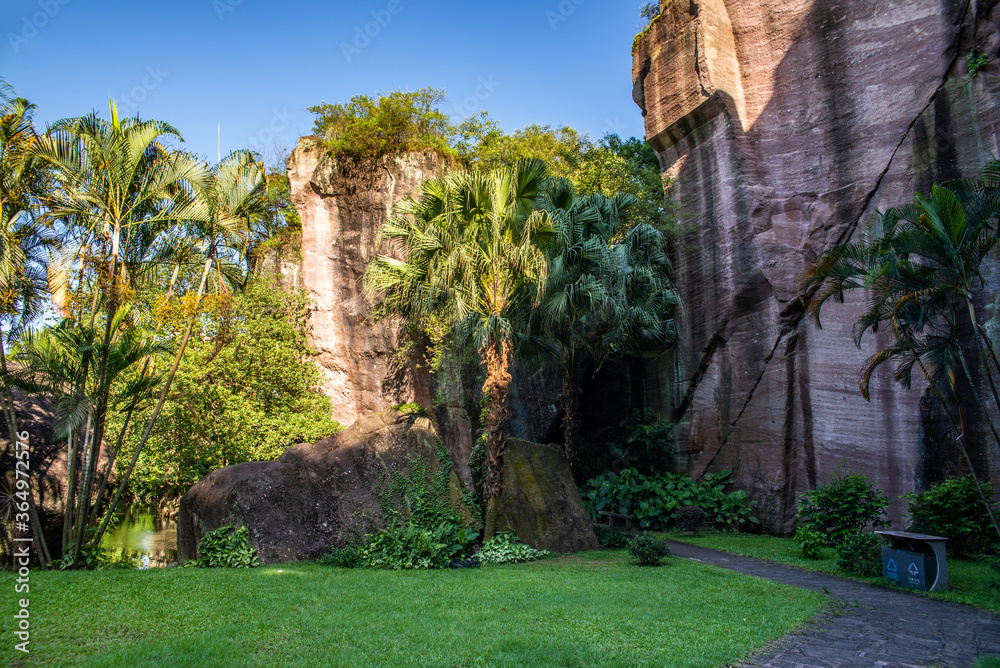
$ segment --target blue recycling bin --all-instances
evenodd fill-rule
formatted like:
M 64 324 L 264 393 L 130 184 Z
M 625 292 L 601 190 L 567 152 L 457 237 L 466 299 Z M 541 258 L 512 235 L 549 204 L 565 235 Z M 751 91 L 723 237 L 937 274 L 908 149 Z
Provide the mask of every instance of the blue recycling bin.
M 883 575 L 884 579 L 902 587 L 924 591 L 946 591 L 948 587 L 947 563 L 945 552 L 945 545 L 947 538 L 907 532 L 887 531 L 876 531 L 890 542 L 890 546 L 882 548 Z

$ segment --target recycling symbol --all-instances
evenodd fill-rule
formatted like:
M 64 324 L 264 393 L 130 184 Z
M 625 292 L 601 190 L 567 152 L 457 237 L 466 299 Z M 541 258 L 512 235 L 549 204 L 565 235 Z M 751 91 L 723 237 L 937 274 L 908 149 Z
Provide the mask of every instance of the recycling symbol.
M 910 575 L 915 576 L 919 573 L 919 569 L 915 563 L 911 563 L 908 569 Z
M 893 559 L 890 559 L 886 567 L 887 570 L 893 572 L 897 572 L 897 567 Z

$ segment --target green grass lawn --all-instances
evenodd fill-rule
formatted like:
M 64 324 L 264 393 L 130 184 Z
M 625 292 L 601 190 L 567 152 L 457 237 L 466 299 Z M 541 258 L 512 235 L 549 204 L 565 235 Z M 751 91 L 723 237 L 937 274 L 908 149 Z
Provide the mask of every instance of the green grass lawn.
M 16 665 L 169 666 L 717 666 L 740 658 L 806 621 L 825 604 L 825 596 L 674 557 L 663 568 L 633 567 L 624 551 L 566 555 L 533 563 L 471 570 L 417 571 L 343 570 L 311 564 L 290 564 L 245 570 L 157 569 L 144 571 L 36 572 L 31 573 L 31 654 L 26 657 L 13 650 L 11 615 L 4 615 L 0 660 Z M 0 576 L 2 589 L 11 593 L 13 575 Z M 12 592 L 5 608 L 14 606 Z
M 811 560 L 803 557 L 799 546 L 793 539 L 770 536 L 734 533 L 712 533 L 695 536 L 672 533 L 667 536 L 671 539 L 703 547 L 717 549 L 845 577 L 852 577 L 838 568 L 833 548 L 824 549 L 820 560 Z M 991 576 L 991 570 L 988 565 L 980 561 L 964 560 L 948 558 L 949 592 L 929 592 L 930 597 L 971 605 L 1000 613 L 1000 592 L 987 586 Z M 890 586 L 880 578 L 854 578 L 855 579 L 881 585 Z

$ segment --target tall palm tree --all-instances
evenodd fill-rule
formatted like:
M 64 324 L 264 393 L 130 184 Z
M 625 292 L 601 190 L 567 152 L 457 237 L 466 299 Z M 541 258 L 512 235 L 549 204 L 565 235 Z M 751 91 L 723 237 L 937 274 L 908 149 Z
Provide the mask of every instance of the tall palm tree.
M 106 253 L 105 268 L 100 274 L 94 304 L 103 305 L 104 329 L 99 345 L 96 399 L 88 435 L 83 441 L 89 444 L 86 453 L 74 448 L 69 454 L 71 461 L 82 456 L 87 465 L 83 472 L 82 495 L 88 503 L 92 495 L 96 468 L 104 435 L 111 388 L 108 378 L 108 364 L 113 335 L 112 324 L 123 301 L 121 267 L 123 234 L 133 232 L 139 226 L 169 227 L 199 216 L 205 210 L 197 194 L 208 176 L 204 165 L 192 156 L 172 150 L 165 143 L 171 139 L 182 140 L 179 133 L 167 123 L 119 117 L 115 102 L 110 102 L 110 120 L 102 120 L 96 114 L 57 122 L 50 133 L 40 141 L 31 153 L 51 167 L 55 175 L 56 185 L 46 202 L 50 218 L 86 227 Z M 88 513 L 78 513 L 74 531 L 75 543 L 71 556 L 76 563 L 84 538 L 84 525 Z M 97 308 L 92 310 L 90 326 L 94 325 Z M 80 375 L 84 382 L 90 375 L 85 372 Z
M 16 96 L 7 84 L 0 78 L 0 372 L 3 378 L 0 400 L 9 437 L 9 446 L 13 448 L 19 432 L 8 367 L 6 345 L 9 338 L 17 335 L 41 314 L 45 298 L 45 247 L 51 242 L 40 228 L 36 217 L 38 197 L 44 190 L 46 172 L 31 154 L 39 139 L 33 124 L 34 105 Z M 45 564 L 50 560 L 32 495 L 30 506 L 31 524 L 42 560 Z
M 963 433 L 961 379 L 999 447 L 1000 437 L 972 370 L 978 370 L 988 383 L 995 409 L 1000 409 L 995 373 L 1000 370 L 994 345 L 980 321 L 974 297 L 975 289 L 986 286 L 981 264 L 999 242 L 994 217 L 1000 209 L 1000 163 L 994 162 L 986 166 L 981 179 L 934 186 L 928 198 L 916 193 L 912 203 L 873 216 L 864 229 L 860 242 L 837 245 L 821 255 L 802 278 L 807 294 L 813 294 L 808 307 L 819 325 L 821 307 L 832 298 L 842 302 L 849 291 L 864 289 L 867 295 L 865 307 L 854 327 L 854 340 L 859 347 L 865 332 L 884 331 L 890 343 L 864 362 L 858 385 L 867 400 L 871 378 L 877 368 L 886 362 L 895 361 L 894 379 L 909 388 L 913 371 L 918 368 L 953 423 Z M 958 440 L 974 478 L 976 474 L 963 440 Z M 992 515 L 992 508 L 983 495 L 983 501 Z M 957 406 L 959 419 L 952 413 Z
M 568 184 L 556 182 L 550 189 L 550 211 L 553 233 L 545 248 L 548 259 L 548 277 L 544 299 L 532 317 L 531 340 L 555 353 L 563 372 L 564 443 L 567 459 L 574 464 L 580 441 L 579 417 L 582 376 L 585 367 L 590 361 L 599 365 L 611 355 L 639 354 L 674 341 L 673 312 L 678 299 L 668 279 L 669 264 L 663 251 L 661 234 L 645 222 L 629 227 L 628 213 L 638 200 L 624 193 L 609 197 L 599 194 L 578 198 Z
M 487 462 L 487 477 L 484 491 L 487 502 L 485 536 L 494 535 L 509 414 L 507 404 L 516 335 L 541 296 L 546 274 L 546 259 L 537 242 L 549 233 L 548 214 L 540 208 L 545 200 L 546 168 L 542 161 L 532 160 L 490 172 L 461 173 L 424 183 L 419 197 L 404 200 L 379 232 L 379 241 L 387 241 L 401 259 L 381 254 L 372 261 L 365 275 L 365 291 L 377 301 L 376 316 L 416 321 L 434 315 L 454 324 L 456 332 L 473 342 L 487 371 L 482 390 L 488 402 L 485 427 Z

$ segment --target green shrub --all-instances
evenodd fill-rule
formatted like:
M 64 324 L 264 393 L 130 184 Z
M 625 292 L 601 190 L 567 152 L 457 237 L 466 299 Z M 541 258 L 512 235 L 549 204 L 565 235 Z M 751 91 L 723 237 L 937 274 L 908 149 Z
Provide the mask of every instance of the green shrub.
M 334 547 L 325 555 L 317 561 L 322 565 L 343 568 L 359 568 L 362 564 L 361 553 L 359 547 L 352 545 L 338 548 Z
M 502 532 L 485 542 L 476 555 L 483 564 L 502 564 L 526 562 L 536 560 L 549 554 L 548 551 L 536 549 L 522 543 L 513 532 Z
M 606 525 L 596 524 L 594 528 L 598 541 L 605 549 L 624 549 L 628 547 L 632 537 L 629 533 L 615 529 Z
M 588 513 L 595 519 L 599 519 L 599 512 L 603 510 L 629 515 L 636 519 L 643 529 L 662 531 L 670 526 L 677 510 L 684 506 L 697 506 L 705 510 L 707 523 L 725 527 L 735 527 L 744 522 L 757 522 L 750 514 L 750 504 L 746 493 L 740 489 L 727 495 L 724 491 L 731 472 L 727 471 L 706 474 L 701 482 L 692 481 L 689 477 L 677 474 L 663 473 L 653 476 L 642 475 L 635 469 L 626 469 L 619 474 L 605 473 L 586 482 L 581 490 L 581 496 Z
M 911 521 L 910 530 L 917 532 L 948 537 L 947 548 L 949 553 L 955 556 L 969 556 L 989 547 L 996 536 L 989 514 L 980 497 L 973 478 L 969 476 L 951 478 L 933 485 L 926 491 L 904 495 L 908 502 Z M 987 498 L 992 498 L 992 489 L 987 481 L 982 486 Z
M 882 492 L 874 488 L 870 480 L 863 475 L 838 468 L 829 484 L 803 494 L 797 506 L 799 521 L 810 529 L 825 533 L 829 536 L 829 544 L 837 546 L 849 535 L 860 533 L 870 525 L 874 527 L 886 526 L 885 509 L 888 504 L 888 497 Z
M 444 153 L 451 153 L 449 139 L 454 130 L 447 115 L 438 109 L 446 97 L 443 91 L 428 87 L 415 91 L 396 91 L 373 98 L 367 95 L 354 96 L 348 103 L 331 105 L 324 102 L 306 110 L 316 115 L 313 131 L 317 134 L 325 137 L 332 151 L 337 155 L 358 159 L 376 159 L 388 154 L 432 148 Z
M 202 567 L 215 567 L 248 568 L 260 565 L 255 548 L 248 543 L 248 530 L 245 526 L 232 531 L 231 525 L 227 525 L 206 533 L 198 543 L 198 565 Z
M 683 506 L 677 510 L 674 516 L 674 523 L 677 529 L 696 534 L 702 524 L 706 521 L 707 515 L 703 508 L 696 506 Z
M 393 525 L 368 536 L 364 544 L 359 551 L 361 566 L 371 568 L 398 570 L 403 569 L 419 569 L 446 568 L 454 558 L 461 557 L 474 535 L 455 522 L 445 521 L 430 529 L 415 522 L 408 522 L 405 526 Z
M 806 524 L 798 526 L 794 539 L 801 546 L 803 557 L 810 559 L 821 559 L 821 549 L 827 545 L 827 535 L 823 532 L 817 530 Z
M 988 584 L 989 587 L 995 589 L 1000 589 L 1000 557 L 992 557 L 987 562 L 992 572 Z
M 882 558 L 881 549 L 885 542 L 881 537 L 873 533 L 861 532 L 846 534 L 836 548 L 838 566 L 845 571 L 864 577 L 879 577 L 882 572 Z
M 630 541 L 629 548 L 629 552 L 635 559 L 636 564 L 642 566 L 659 566 L 664 558 L 670 555 L 670 551 L 664 539 L 654 536 L 646 535 L 636 537 Z

